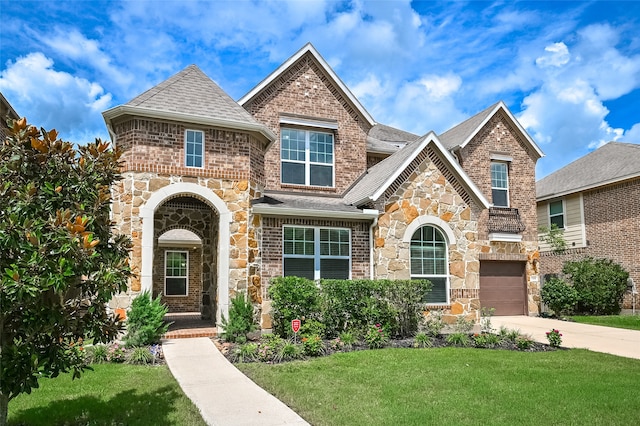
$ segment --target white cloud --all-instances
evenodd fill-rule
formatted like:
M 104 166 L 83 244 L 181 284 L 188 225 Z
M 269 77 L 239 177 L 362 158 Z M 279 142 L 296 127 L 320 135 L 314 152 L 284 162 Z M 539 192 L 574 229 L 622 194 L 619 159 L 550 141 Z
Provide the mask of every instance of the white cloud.
M 27 117 L 30 123 L 50 129 L 55 127 L 60 133 L 62 138 L 78 143 L 86 143 L 97 137 L 107 138 L 106 130 L 100 113 L 110 106 L 112 98 L 99 84 L 54 69 L 54 61 L 37 51 L 19 58 L 14 62 L 9 62 L 6 68 L 0 72 L 0 89 L 19 114 Z
M 451 97 L 456 92 L 459 90 L 463 80 L 458 76 L 451 73 L 444 76 L 433 75 L 425 76 L 418 82 L 423 85 L 427 91 L 430 101 L 439 101 L 445 98 Z
M 542 68 L 549 67 L 560 67 L 568 63 L 570 58 L 568 47 L 562 42 L 558 42 L 546 47 L 545 46 L 545 51 L 549 53 L 536 59 L 535 64 Z
M 623 137 L 623 141 L 626 142 L 635 143 L 639 143 L 640 145 L 640 123 L 636 123 L 636 124 L 632 126 L 629 130 L 624 133 Z

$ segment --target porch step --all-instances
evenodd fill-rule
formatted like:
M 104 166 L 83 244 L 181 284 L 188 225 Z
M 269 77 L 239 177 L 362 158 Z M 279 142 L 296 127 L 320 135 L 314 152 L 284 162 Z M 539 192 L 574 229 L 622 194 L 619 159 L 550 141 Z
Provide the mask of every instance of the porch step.
M 217 337 L 217 327 L 208 327 L 206 328 L 180 329 L 169 331 L 166 334 L 162 335 L 162 339 L 168 339 L 191 338 L 206 337 L 210 338 Z
M 165 316 L 164 321 L 171 323 L 168 331 L 162 337 L 162 339 L 197 338 L 202 337 L 212 338 L 217 336 L 217 329 L 211 320 L 202 320 L 199 312 L 189 312 L 185 313 L 170 313 Z

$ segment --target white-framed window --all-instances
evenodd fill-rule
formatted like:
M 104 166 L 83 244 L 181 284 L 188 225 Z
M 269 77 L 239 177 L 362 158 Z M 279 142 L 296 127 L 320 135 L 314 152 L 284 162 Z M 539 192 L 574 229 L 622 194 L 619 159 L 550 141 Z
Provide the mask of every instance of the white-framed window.
M 303 227 L 284 225 L 283 230 L 283 276 L 297 276 L 315 280 L 324 278 L 329 279 L 349 279 L 351 270 L 351 237 L 349 229 L 337 228 Z
M 430 304 L 436 304 L 441 305 L 449 303 L 449 284 L 448 261 L 448 253 L 447 242 L 443 234 L 438 228 L 429 225 L 425 225 L 416 230 L 411 238 L 410 249 L 410 273 L 412 279 L 428 279 L 432 284 L 432 289 L 427 295 L 426 302 Z
M 186 167 L 202 168 L 204 163 L 204 132 L 197 130 L 185 130 L 185 163 Z
M 292 184 L 309 186 L 334 187 L 334 139 L 333 134 L 324 132 L 286 128 L 281 128 L 281 182 L 285 184 Z
M 549 203 L 549 223 L 551 227 L 554 223 L 559 229 L 564 229 L 565 225 L 564 212 L 564 204 L 562 200 L 558 200 Z
M 508 163 L 504 162 L 491 162 L 491 178 L 492 200 L 494 206 L 499 207 L 509 207 L 509 196 L 508 173 Z
M 165 250 L 165 289 L 164 294 L 167 296 L 184 296 L 188 295 L 188 251 Z

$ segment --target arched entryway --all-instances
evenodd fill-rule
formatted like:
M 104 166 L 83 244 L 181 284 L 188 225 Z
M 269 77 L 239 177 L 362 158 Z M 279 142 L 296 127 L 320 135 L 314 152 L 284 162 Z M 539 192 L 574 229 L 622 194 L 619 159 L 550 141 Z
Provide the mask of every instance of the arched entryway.
M 225 204 L 217 195 L 207 188 L 193 183 L 176 183 L 162 188 L 152 195 L 141 210 L 140 215 L 142 219 L 142 252 L 141 285 L 143 291 L 147 290 L 155 294 L 163 293 L 169 307 L 174 312 L 197 310 L 207 314 L 206 302 L 210 304 L 211 317 L 218 323 L 223 315 L 227 315 L 228 308 L 229 240 L 229 226 L 231 215 Z M 172 295 L 166 294 L 167 288 Z M 192 235 L 187 238 L 187 232 Z M 208 296 L 208 300 L 202 296 Z

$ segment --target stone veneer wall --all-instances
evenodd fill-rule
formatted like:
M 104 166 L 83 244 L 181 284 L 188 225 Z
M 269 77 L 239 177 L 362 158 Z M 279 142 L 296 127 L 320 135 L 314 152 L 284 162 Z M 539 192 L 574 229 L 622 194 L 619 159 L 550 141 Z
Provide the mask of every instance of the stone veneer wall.
M 422 217 L 436 218 L 447 224 L 455 236 L 455 244 L 448 244 L 450 284 L 450 305 L 435 306 L 431 309 L 445 309 L 444 319 L 450 323 L 455 322 L 457 316 L 464 316 L 471 320 L 478 320 L 479 256 L 481 248 L 478 242 L 477 218 L 481 210 L 473 204 L 468 205 L 432 161 L 423 161 L 414 173 L 386 201 L 383 214 L 379 218 L 375 234 L 375 249 L 374 253 L 375 277 L 382 279 L 410 279 L 410 243 L 402 241 L 411 223 Z
M 341 194 L 367 169 L 366 139 L 370 126 L 340 93 L 323 72 L 311 54 L 307 54 L 303 57 L 259 95 L 244 106 L 255 118 L 273 131 L 278 138 L 266 154 L 264 159 L 266 174 L 266 188 L 272 190 L 303 191 Z M 280 113 L 296 114 L 319 119 L 338 120 L 338 130 L 334 132 L 335 188 L 310 187 L 295 185 L 281 184 L 280 175 Z

